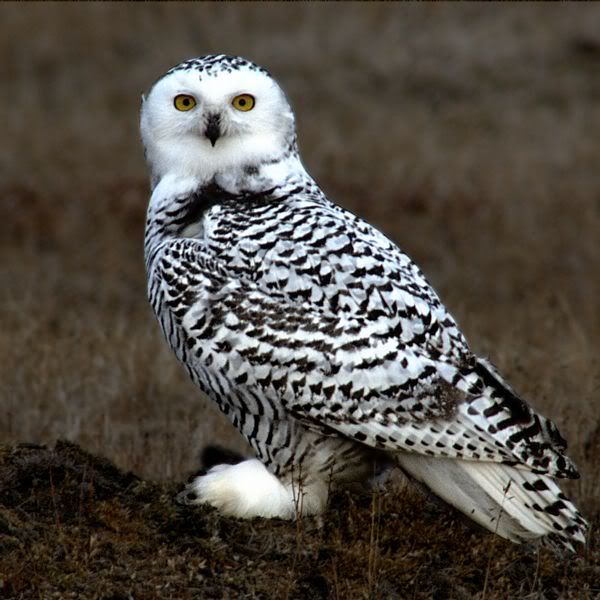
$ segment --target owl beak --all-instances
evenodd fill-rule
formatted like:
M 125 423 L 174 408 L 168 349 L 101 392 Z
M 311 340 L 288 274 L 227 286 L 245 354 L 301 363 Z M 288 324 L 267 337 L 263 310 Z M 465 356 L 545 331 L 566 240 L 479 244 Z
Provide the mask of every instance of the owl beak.
M 210 140 L 212 146 L 214 147 L 218 138 L 221 136 L 220 123 L 220 114 L 210 114 L 207 120 L 204 136 Z

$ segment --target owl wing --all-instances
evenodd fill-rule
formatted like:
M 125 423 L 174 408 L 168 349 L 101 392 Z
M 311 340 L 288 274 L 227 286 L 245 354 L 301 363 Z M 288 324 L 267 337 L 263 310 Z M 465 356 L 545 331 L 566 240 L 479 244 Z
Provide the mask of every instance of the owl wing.
M 184 361 L 191 370 L 201 370 L 209 355 L 211 372 L 220 373 L 240 394 L 259 395 L 274 406 L 279 407 L 309 426 L 338 432 L 369 446 L 390 450 L 403 450 L 424 455 L 527 464 L 531 469 L 559 476 L 575 476 L 576 470 L 562 453 L 565 444 L 552 423 L 534 412 L 508 388 L 484 362 L 462 351 L 441 354 L 435 335 L 427 335 L 428 329 L 403 339 L 404 317 L 374 318 L 341 310 L 336 313 L 317 303 L 290 297 L 290 293 L 232 272 L 218 260 L 210 258 L 201 242 L 187 239 L 168 243 L 161 252 L 154 271 L 172 324 L 188 353 Z M 444 327 L 438 322 L 436 331 Z

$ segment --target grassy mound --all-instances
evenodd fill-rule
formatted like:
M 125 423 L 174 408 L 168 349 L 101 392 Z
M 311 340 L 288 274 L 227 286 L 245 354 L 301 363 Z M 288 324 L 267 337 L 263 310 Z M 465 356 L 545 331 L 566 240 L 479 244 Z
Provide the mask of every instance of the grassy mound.
M 295 523 L 272 520 L 243 521 L 221 517 L 212 509 L 181 507 L 174 502 L 177 485 L 147 482 L 132 474 L 122 472 L 106 459 L 91 455 L 72 443 L 60 441 L 52 448 L 25 444 L 0 449 L 0 594 L 6 598 L 150 599 L 155 598 L 506 598 L 510 597 L 591 598 L 600 593 L 600 546 L 597 539 L 588 546 L 583 557 L 563 562 L 547 552 L 534 553 L 471 527 L 456 513 L 433 505 L 409 488 L 359 497 L 342 494 L 334 497 L 327 513 L 320 519 L 303 519 Z

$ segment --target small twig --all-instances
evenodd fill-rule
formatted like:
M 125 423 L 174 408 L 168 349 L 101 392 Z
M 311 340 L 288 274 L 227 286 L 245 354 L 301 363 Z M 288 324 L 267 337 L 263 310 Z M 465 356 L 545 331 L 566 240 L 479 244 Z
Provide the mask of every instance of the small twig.
M 369 593 L 370 597 L 375 597 L 377 589 L 377 577 L 376 577 L 378 558 L 380 524 L 381 512 L 381 496 L 378 490 L 374 490 L 372 495 L 371 512 L 371 523 L 369 552 L 368 563 L 368 577 Z
M 536 567 L 534 574 L 534 577 L 531 589 L 531 593 L 533 594 L 537 585 L 539 574 L 541 562 L 540 557 L 540 549 L 538 546 L 537 550 L 537 554 Z
M 78 526 L 81 527 L 83 514 L 84 495 L 84 491 L 86 480 L 88 464 L 86 463 L 83 467 L 82 479 L 80 486 L 79 502 L 78 513 Z
M 49 479 L 51 492 L 51 496 L 53 505 L 55 521 L 56 526 L 59 533 L 62 537 L 61 525 L 60 520 L 58 508 L 56 500 L 56 493 L 52 473 L 52 467 L 49 467 Z
M 501 506 L 496 523 L 496 526 L 494 531 L 494 535 L 497 535 L 500 520 L 502 516 L 503 512 L 504 502 L 507 496 L 509 490 L 512 483 L 512 478 L 503 490 L 504 494 Z M 485 600 L 486 596 L 488 583 L 491 570 L 492 552 L 489 553 L 488 561 L 482 594 L 481 600 Z M 492 546 L 495 545 L 495 537 L 492 541 Z
M 293 466 L 292 468 L 292 478 L 291 476 L 293 500 L 295 508 L 296 546 L 292 561 L 290 576 L 285 595 L 285 599 L 289 598 L 291 590 L 294 584 L 297 564 L 300 552 L 300 545 L 302 538 L 302 528 L 300 523 L 302 514 L 303 495 L 301 489 L 302 485 L 301 476 L 301 467 L 300 467 L 298 479 L 298 489 L 296 489 L 294 476 L 293 475 Z
M 333 583 L 335 596 L 336 600 L 338 600 L 341 598 L 339 584 L 339 580 L 336 560 L 332 558 L 331 562 L 331 566 Z

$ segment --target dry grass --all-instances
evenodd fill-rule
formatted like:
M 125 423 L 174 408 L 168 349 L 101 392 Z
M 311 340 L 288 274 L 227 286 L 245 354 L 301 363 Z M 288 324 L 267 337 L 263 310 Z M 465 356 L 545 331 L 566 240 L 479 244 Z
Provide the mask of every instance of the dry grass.
M 466 600 L 471 599 L 541 598 L 582 600 L 596 598 L 599 593 L 598 539 L 589 544 L 587 557 L 562 563 L 549 553 L 529 554 L 505 540 L 470 529 L 456 513 L 438 509 L 408 488 L 367 497 L 335 495 L 326 519 L 304 519 L 298 523 L 257 519 L 250 522 L 220 517 L 213 509 L 178 507 L 173 501 L 177 486 L 148 482 L 120 471 L 107 461 L 81 451 L 77 446 L 61 442 L 53 450 L 36 447 L 0 448 L 0 591 L 8 598 L 75 598 L 79 600 L 231 598 L 323 599 L 425 598 Z
M 4 5 L 0 7 L 0 112 L 7 117 L 0 144 L 0 357 L 0 442 L 49 442 L 65 437 L 141 476 L 159 480 L 180 480 L 197 465 L 199 450 L 210 442 L 245 451 L 245 446 L 228 423 L 194 390 L 163 343 L 146 302 L 141 243 L 147 193 L 145 168 L 137 132 L 138 95 L 165 69 L 184 58 L 212 51 L 242 54 L 268 67 L 284 85 L 297 111 L 301 146 L 309 170 L 337 201 L 379 225 L 418 261 L 464 328 L 474 348 L 491 357 L 525 397 L 560 424 L 584 477 L 569 489 L 588 516 L 598 515 L 599 487 L 600 289 L 600 110 L 600 10 L 597 6 L 299 5 L 151 5 L 108 6 L 98 5 Z M 333 551 L 327 590 L 393 597 L 374 583 L 383 565 L 373 554 L 361 581 L 352 583 L 345 561 Z M 420 577 L 419 564 L 397 554 L 394 559 Z M 431 523 L 448 526 L 437 514 Z

